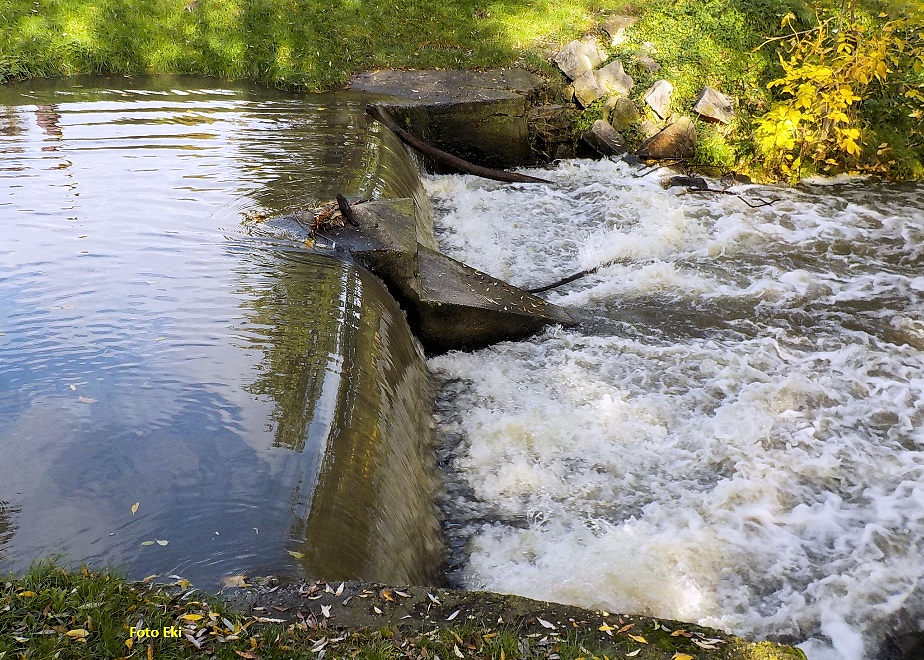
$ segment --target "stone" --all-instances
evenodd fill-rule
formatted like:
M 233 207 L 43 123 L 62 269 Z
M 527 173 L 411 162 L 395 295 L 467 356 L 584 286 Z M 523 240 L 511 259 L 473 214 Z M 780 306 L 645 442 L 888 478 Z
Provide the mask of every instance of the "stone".
M 580 40 L 575 40 L 566 45 L 553 59 L 563 73 L 571 80 L 575 80 L 585 74 L 592 71 L 606 59 L 606 55 L 593 37 L 586 37 Z
M 632 58 L 649 73 L 656 73 L 661 67 L 661 65 L 651 57 L 651 55 L 644 53 L 639 53 Z
M 618 155 L 627 151 L 625 140 L 608 122 L 601 120 L 596 120 L 592 126 L 582 135 L 582 139 L 603 157 Z
M 730 123 L 734 117 L 735 112 L 734 107 L 734 100 L 730 97 L 709 86 L 705 86 L 701 92 L 694 106 L 694 111 L 702 117 L 708 119 L 726 124 Z
M 627 96 L 636 83 L 630 76 L 625 73 L 621 60 L 615 60 L 595 71 L 595 75 L 598 86 L 603 90 L 604 94 L 613 94 L 621 96 Z
M 646 102 L 657 115 L 662 119 L 666 119 L 669 115 L 670 103 L 673 86 L 669 81 L 662 79 L 655 82 L 645 93 L 644 98 Z
M 692 157 L 695 153 L 696 131 L 692 121 L 687 117 L 680 117 L 678 120 L 653 136 L 644 141 L 636 152 L 638 156 L 647 160 L 663 160 L 684 159 Z
M 586 107 L 591 103 L 604 95 L 603 89 L 601 88 L 593 71 L 588 71 L 574 81 L 573 85 L 575 98 L 581 107 Z
M 624 130 L 637 123 L 641 120 L 641 116 L 635 103 L 629 99 L 621 97 L 612 98 L 612 106 L 610 112 L 610 124 L 618 131 Z
M 645 138 L 649 138 L 657 134 L 662 130 L 660 126 L 651 119 L 644 119 L 639 126 L 640 131 Z
M 607 18 L 601 26 L 602 30 L 610 37 L 611 45 L 615 46 L 626 41 L 627 37 L 625 33 L 627 28 L 631 27 L 637 23 L 638 18 L 634 16 L 616 15 Z

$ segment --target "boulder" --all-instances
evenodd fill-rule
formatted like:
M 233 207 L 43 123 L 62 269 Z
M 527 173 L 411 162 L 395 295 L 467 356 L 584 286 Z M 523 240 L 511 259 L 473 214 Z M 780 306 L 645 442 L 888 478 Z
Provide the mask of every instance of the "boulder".
M 617 130 L 623 130 L 637 123 L 641 120 L 641 116 L 635 103 L 627 98 L 619 97 L 611 98 L 612 102 L 610 112 L 610 124 Z
M 667 80 L 661 79 L 654 83 L 646 92 L 644 96 L 645 101 L 660 118 L 666 119 L 669 115 L 671 95 L 673 90 L 673 85 Z
M 639 126 L 640 131 L 645 138 L 649 138 L 657 134 L 662 130 L 660 126 L 651 119 L 644 119 Z
M 639 53 L 632 58 L 649 73 L 655 73 L 659 70 L 661 65 L 651 57 L 651 55 L 644 53 Z
M 553 59 L 560 69 L 569 79 L 574 80 L 593 70 L 606 59 L 606 54 L 599 46 L 593 37 L 586 37 L 580 40 L 574 40 L 562 49 Z
M 607 18 L 601 26 L 602 30 L 610 37 L 611 45 L 617 45 L 624 42 L 627 38 L 625 34 L 626 29 L 636 24 L 638 20 L 636 16 L 615 15 Z
M 603 89 L 601 88 L 593 71 L 588 71 L 578 78 L 573 82 L 574 96 L 577 101 L 582 107 L 586 107 L 591 103 L 604 95 Z
M 692 121 L 686 116 L 681 118 L 653 136 L 645 140 L 638 149 L 637 155 L 647 160 L 664 160 L 683 159 L 692 157 L 695 153 L 696 131 Z
M 627 149 L 624 138 L 607 122 L 602 120 L 597 120 L 588 130 L 584 132 L 582 139 L 598 153 L 604 157 L 616 155 L 626 152 Z
M 603 90 L 605 94 L 612 94 L 622 96 L 626 96 L 635 84 L 633 79 L 625 73 L 621 60 L 615 60 L 595 71 L 595 75 L 598 86 Z
M 734 118 L 734 100 L 730 97 L 709 86 L 705 86 L 699 96 L 694 107 L 694 111 L 702 117 L 711 120 L 727 124 Z

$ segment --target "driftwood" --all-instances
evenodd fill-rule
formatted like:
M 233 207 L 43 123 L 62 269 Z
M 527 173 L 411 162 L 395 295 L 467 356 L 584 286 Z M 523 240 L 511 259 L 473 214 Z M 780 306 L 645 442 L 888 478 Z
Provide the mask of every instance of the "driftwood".
M 366 107 L 368 114 L 394 132 L 402 142 L 423 154 L 459 172 L 508 183 L 540 183 L 551 184 L 551 181 L 526 175 L 479 166 L 430 145 L 400 127 L 381 105 L 373 104 Z

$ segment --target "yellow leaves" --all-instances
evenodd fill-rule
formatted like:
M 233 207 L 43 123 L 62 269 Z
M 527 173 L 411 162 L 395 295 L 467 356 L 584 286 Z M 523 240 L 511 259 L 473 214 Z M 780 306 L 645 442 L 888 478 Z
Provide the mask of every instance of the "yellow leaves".
M 26 590 L 24 591 L 18 592 L 17 595 L 18 596 L 22 598 L 31 598 L 37 596 L 36 592 L 30 590 Z
M 86 641 L 86 637 L 89 635 L 89 631 L 81 628 L 82 629 L 75 629 L 69 630 L 64 634 L 68 637 L 77 641 Z
M 293 557 L 297 559 L 301 559 L 305 557 L 304 553 L 296 551 L 288 550 L 287 549 L 287 553 Z
M 648 643 L 644 637 L 630 634 L 627 636 L 638 643 L 644 644 L 648 644 Z
M 671 660 L 694 660 L 693 656 L 683 653 L 677 652 L 672 656 Z
M 231 575 L 223 578 L 222 581 L 223 586 L 229 588 L 242 588 L 250 586 L 246 581 L 246 577 L 243 575 Z
M 132 516 L 137 512 L 140 506 L 140 502 L 135 502 L 130 508 Z
M 124 641 L 125 646 L 129 649 L 133 649 L 132 648 L 134 644 L 134 637 L 130 637 Z
M 180 619 L 193 622 L 203 619 L 203 615 L 199 614 L 191 613 L 180 615 Z

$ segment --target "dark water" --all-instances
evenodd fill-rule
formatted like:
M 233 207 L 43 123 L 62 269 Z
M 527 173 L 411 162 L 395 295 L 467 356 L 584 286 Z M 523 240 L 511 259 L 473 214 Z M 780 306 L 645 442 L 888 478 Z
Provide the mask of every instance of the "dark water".
M 429 382 L 404 318 L 378 282 L 350 265 L 284 242 L 265 239 L 242 224 L 242 213 L 276 214 L 296 211 L 341 192 L 366 196 L 412 196 L 404 159 L 365 122 L 362 99 L 342 95 L 289 98 L 274 92 L 187 79 L 117 80 L 89 85 L 28 84 L 0 89 L 0 570 L 24 570 L 34 558 L 61 554 L 65 560 L 124 567 L 132 576 L 174 572 L 209 587 L 228 574 L 302 574 L 424 582 L 432 580 L 438 562 L 437 523 L 431 507 Z

